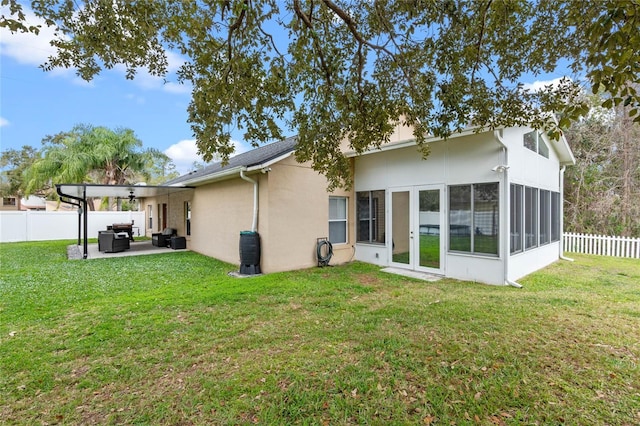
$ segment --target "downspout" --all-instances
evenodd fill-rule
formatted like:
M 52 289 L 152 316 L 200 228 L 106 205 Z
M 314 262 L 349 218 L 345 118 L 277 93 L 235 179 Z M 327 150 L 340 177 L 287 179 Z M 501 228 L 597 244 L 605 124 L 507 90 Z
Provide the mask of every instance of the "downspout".
M 505 285 L 509 285 L 518 288 L 522 288 L 522 285 L 514 281 L 509 280 L 508 276 L 509 268 L 509 232 L 505 232 L 508 229 L 508 225 L 503 225 L 504 232 L 502 232 L 503 237 L 501 246 L 503 251 L 503 278 Z M 509 198 L 509 190 L 508 167 L 503 170 L 503 197 L 505 207 L 505 211 L 509 206 L 508 202 Z M 499 144 L 501 145 L 503 153 L 503 164 L 509 167 L 508 149 L 502 138 L 501 131 L 495 129 L 494 135 Z M 505 222 L 506 224 L 509 216 L 505 214 Z
M 88 255 L 88 221 L 86 193 L 86 184 L 83 188 L 82 212 L 83 216 L 83 238 L 84 236 L 83 245 L 83 259 L 87 259 Z
M 572 262 L 575 260 L 564 256 L 564 173 L 567 166 L 563 165 L 560 170 L 559 178 L 560 180 L 559 184 L 560 192 L 560 215 L 559 213 L 560 226 L 559 257 L 560 259 Z
M 240 169 L 240 178 L 248 182 L 253 184 L 254 193 L 253 196 L 253 219 L 251 232 L 257 232 L 258 210 L 258 182 L 255 180 L 248 177 L 244 174 L 245 169 Z
M 79 202 L 75 202 L 61 198 L 64 196 L 60 196 L 60 201 L 65 203 L 68 204 L 78 207 L 78 228 L 77 245 L 80 246 L 81 244 L 81 233 L 82 213 L 82 206 Z M 67 197 L 66 194 L 64 197 Z

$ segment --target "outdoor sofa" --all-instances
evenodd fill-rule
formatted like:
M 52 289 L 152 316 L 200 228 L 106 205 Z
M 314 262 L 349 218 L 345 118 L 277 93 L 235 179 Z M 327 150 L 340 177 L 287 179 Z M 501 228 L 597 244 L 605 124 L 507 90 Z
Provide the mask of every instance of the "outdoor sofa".
M 98 240 L 98 248 L 100 252 L 113 253 L 117 252 L 121 252 L 130 248 L 130 244 L 128 235 L 123 234 L 119 234 L 110 230 L 105 231 L 99 231 Z
M 152 245 L 158 247 L 169 247 L 171 243 L 171 236 L 177 236 L 177 231 L 173 228 L 165 228 L 162 232 L 158 233 L 152 233 Z

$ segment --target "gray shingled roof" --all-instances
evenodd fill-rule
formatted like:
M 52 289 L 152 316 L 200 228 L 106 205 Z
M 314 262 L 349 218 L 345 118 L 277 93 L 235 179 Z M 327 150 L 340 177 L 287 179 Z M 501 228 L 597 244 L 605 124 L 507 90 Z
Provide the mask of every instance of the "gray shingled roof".
M 215 163 L 200 170 L 191 172 L 166 182 L 162 185 L 175 185 L 187 181 L 191 181 L 194 179 L 212 177 L 224 171 L 240 167 L 248 167 L 259 166 L 288 153 L 294 151 L 298 138 L 294 136 L 280 141 L 268 144 L 230 158 L 228 163 L 224 166 L 220 163 Z

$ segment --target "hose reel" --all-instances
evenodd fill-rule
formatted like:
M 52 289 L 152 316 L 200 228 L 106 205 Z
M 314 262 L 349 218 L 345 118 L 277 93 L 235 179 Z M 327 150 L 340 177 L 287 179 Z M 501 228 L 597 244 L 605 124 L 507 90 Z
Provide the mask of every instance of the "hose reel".
M 333 255 L 333 248 L 327 237 L 317 239 L 316 255 L 317 257 L 318 267 L 330 266 L 328 265 Z

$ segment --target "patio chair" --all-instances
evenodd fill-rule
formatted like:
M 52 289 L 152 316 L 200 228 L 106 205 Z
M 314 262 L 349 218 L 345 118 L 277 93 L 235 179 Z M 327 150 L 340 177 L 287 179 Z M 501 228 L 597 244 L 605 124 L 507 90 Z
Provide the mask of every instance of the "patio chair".
M 108 253 L 112 253 L 121 252 L 130 248 L 130 244 L 128 236 L 118 234 L 112 231 L 100 231 L 98 238 L 98 247 L 99 251 Z
M 171 242 L 171 237 L 177 235 L 176 229 L 171 228 L 166 228 L 160 233 L 152 233 L 152 245 L 158 247 L 169 247 Z

